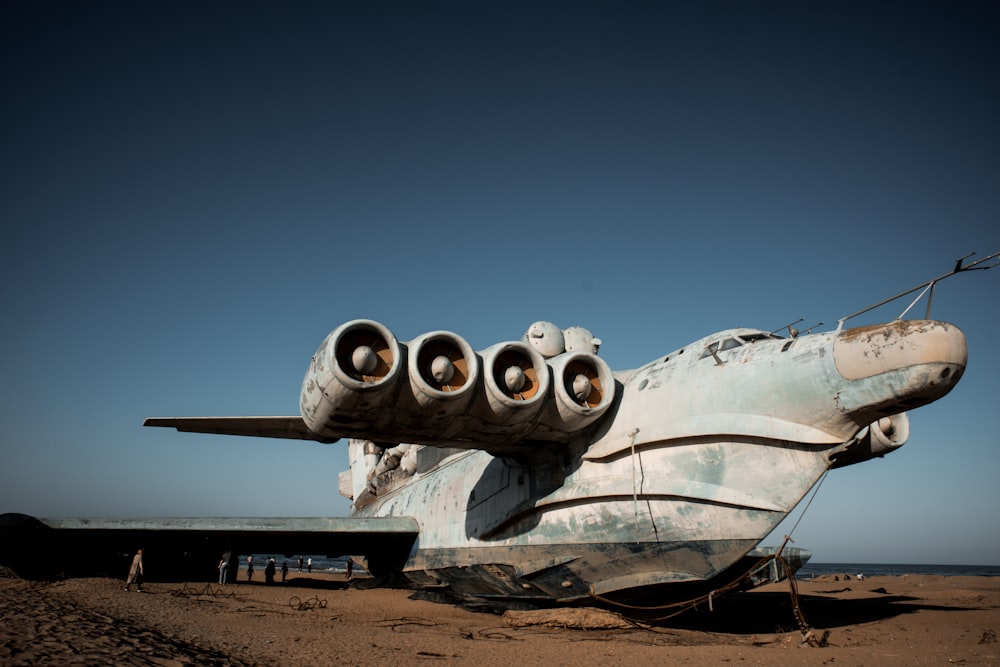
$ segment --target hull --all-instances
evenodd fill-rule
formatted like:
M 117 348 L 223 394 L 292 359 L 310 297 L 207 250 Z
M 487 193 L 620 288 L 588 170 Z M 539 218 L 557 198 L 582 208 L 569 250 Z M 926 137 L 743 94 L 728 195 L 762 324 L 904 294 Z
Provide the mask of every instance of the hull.
M 552 444 L 522 439 L 509 455 L 499 440 L 489 447 L 404 445 L 386 449 L 364 440 L 351 440 L 351 495 L 357 516 L 416 518 L 420 533 L 401 571 L 415 583 L 447 585 L 460 594 L 508 596 L 570 602 L 591 598 L 630 599 L 638 595 L 685 596 L 699 587 L 711 590 L 784 519 L 829 468 L 879 455 L 903 444 L 906 418 L 898 412 L 936 400 L 955 384 L 965 364 L 965 338 L 952 326 L 939 322 L 911 321 L 784 340 L 756 330 L 740 329 L 721 332 L 615 378 L 616 402 L 599 428 L 575 441 Z
M 583 460 L 563 477 L 559 462 L 529 465 L 475 451 L 456 452 L 421 473 L 419 462 L 423 449 L 417 450 L 417 473 L 381 481 L 377 494 L 363 493 L 355 516 L 412 516 L 420 523 L 420 534 L 402 571 L 416 586 L 442 585 L 464 595 L 571 602 L 602 597 L 623 602 L 640 596 L 658 599 L 681 598 L 718 581 L 779 524 L 828 468 L 830 447 L 755 439 L 712 441 L 702 438 L 692 442 L 649 443 L 599 462 Z M 553 489 L 537 488 L 547 478 Z

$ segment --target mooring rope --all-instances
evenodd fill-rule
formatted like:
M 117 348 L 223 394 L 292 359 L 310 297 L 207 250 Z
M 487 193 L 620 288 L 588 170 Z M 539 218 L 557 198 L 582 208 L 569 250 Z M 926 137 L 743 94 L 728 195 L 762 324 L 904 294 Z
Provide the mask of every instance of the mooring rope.
M 672 613 L 646 621 L 655 622 L 666 620 L 707 602 L 710 611 L 714 611 L 714 600 L 720 596 L 742 586 L 754 576 L 774 561 L 780 562 L 788 582 L 793 613 L 802 635 L 802 642 L 815 647 L 826 646 L 829 633 L 829 629 L 817 634 L 808 622 L 800 606 L 795 577 L 783 555 L 784 548 L 790 542 L 794 542 L 791 537 L 815 498 L 829 471 L 828 469 L 820 478 L 799 517 L 775 554 L 764 556 L 754 564 L 742 575 L 731 582 L 696 598 L 658 606 L 635 606 L 613 600 L 596 593 L 591 594 L 594 599 L 613 607 L 628 610 L 646 612 L 668 611 Z M 634 623 L 636 619 L 626 619 Z

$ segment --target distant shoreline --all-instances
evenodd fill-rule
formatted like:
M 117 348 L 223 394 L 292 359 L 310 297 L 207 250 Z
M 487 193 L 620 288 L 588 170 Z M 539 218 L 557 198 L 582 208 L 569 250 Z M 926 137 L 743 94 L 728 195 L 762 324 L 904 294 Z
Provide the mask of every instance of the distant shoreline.
M 826 563 L 809 561 L 796 574 L 797 580 L 832 574 L 837 575 L 848 574 L 855 577 L 860 571 L 867 576 L 892 576 L 915 575 L 942 576 L 971 576 L 1000 577 L 1000 566 L 945 564 L 902 564 L 880 563 L 836 562 Z
M 805 579 L 830 574 L 838 575 L 849 574 L 853 576 L 862 571 L 866 576 L 932 575 L 937 576 L 977 576 L 996 577 L 1000 576 L 1000 565 L 931 564 L 911 563 L 822 562 L 808 561 L 796 574 L 797 579 Z M 312 555 L 312 572 L 341 574 L 346 572 L 347 557 L 329 557 Z M 298 572 L 297 556 L 288 558 L 278 557 L 278 567 L 283 562 L 287 562 L 291 573 Z M 255 563 L 259 558 L 266 558 L 267 554 L 254 554 Z M 355 574 L 365 573 L 363 569 L 356 566 L 354 570 Z M 301 572 L 305 573 L 307 568 L 303 565 Z M 303 555 L 306 560 L 310 555 Z

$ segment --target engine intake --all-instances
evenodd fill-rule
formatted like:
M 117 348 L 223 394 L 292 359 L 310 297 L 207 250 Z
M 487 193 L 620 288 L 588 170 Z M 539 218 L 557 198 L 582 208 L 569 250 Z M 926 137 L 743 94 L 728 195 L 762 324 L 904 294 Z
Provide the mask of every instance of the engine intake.
M 423 405 L 436 401 L 453 401 L 460 398 L 470 398 L 479 377 L 479 363 L 477 355 L 472 348 L 463 338 L 446 331 L 437 331 L 422 335 L 407 344 L 409 350 L 408 371 L 417 400 Z
M 357 386 L 353 384 L 375 385 L 383 381 L 392 371 L 398 371 L 397 361 L 401 356 L 398 352 L 398 344 L 390 332 L 382 326 L 372 322 L 370 327 L 361 324 L 348 328 L 334 341 L 335 371 L 340 381 L 347 386 Z
M 527 344 L 520 342 L 504 342 L 491 346 L 482 352 L 484 369 L 484 400 L 478 401 L 473 412 L 488 422 L 499 424 L 519 424 L 534 417 L 541 408 L 549 390 L 550 381 L 549 370 L 542 356 Z
M 591 424 L 602 416 L 613 403 L 615 395 L 615 382 L 611 371 L 604 360 L 588 352 L 567 352 L 548 361 L 552 371 L 554 400 L 548 403 L 539 419 L 539 427 L 534 436 L 546 439 L 563 440 Z
M 910 430 L 908 417 L 905 412 L 887 417 L 884 417 L 862 429 L 851 444 L 833 460 L 832 468 L 839 468 L 883 456 L 897 449 L 905 444 L 908 439 Z
M 346 426 L 351 432 L 362 432 L 373 427 L 379 415 L 378 408 L 393 401 L 397 382 L 402 373 L 404 353 L 401 345 L 387 328 L 376 322 L 368 320 L 355 320 L 344 324 L 332 331 L 321 344 L 314 355 L 304 380 L 300 400 L 300 409 L 307 426 L 320 440 L 331 441 L 344 436 Z
M 405 345 L 408 351 L 407 372 L 409 379 L 409 391 L 401 391 L 393 410 L 384 410 L 385 419 L 379 424 L 387 440 L 409 442 L 424 442 L 438 440 L 454 429 L 475 394 L 481 376 L 479 358 L 466 340 L 450 332 L 438 331 L 421 335 Z M 407 433 L 409 437 L 398 437 L 400 431 Z

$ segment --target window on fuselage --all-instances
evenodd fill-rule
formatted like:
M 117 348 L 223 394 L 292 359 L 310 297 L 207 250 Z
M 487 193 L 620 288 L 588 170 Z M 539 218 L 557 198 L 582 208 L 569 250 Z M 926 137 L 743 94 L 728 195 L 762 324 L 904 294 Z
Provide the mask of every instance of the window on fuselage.
M 747 343 L 751 343 L 760 340 L 780 339 L 780 337 L 766 333 L 756 333 L 727 338 L 708 345 L 699 358 L 704 358 L 718 352 L 733 349 L 741 346 Z
M 727 338 L 720 341 L 714 342 L 708 345 L 705 351 L 701 354 L 699 358 L 703 358 L 712 355 L 712 353 L 736 348 L 741 346 L 744 344 L 739 338 Z
M 749 334 L 740 336 L 741 339 L 747 343 L 754 342 L 761 340 L 780 340 L 782 337 L 767 333 L 756 333 L 754 334 Z

